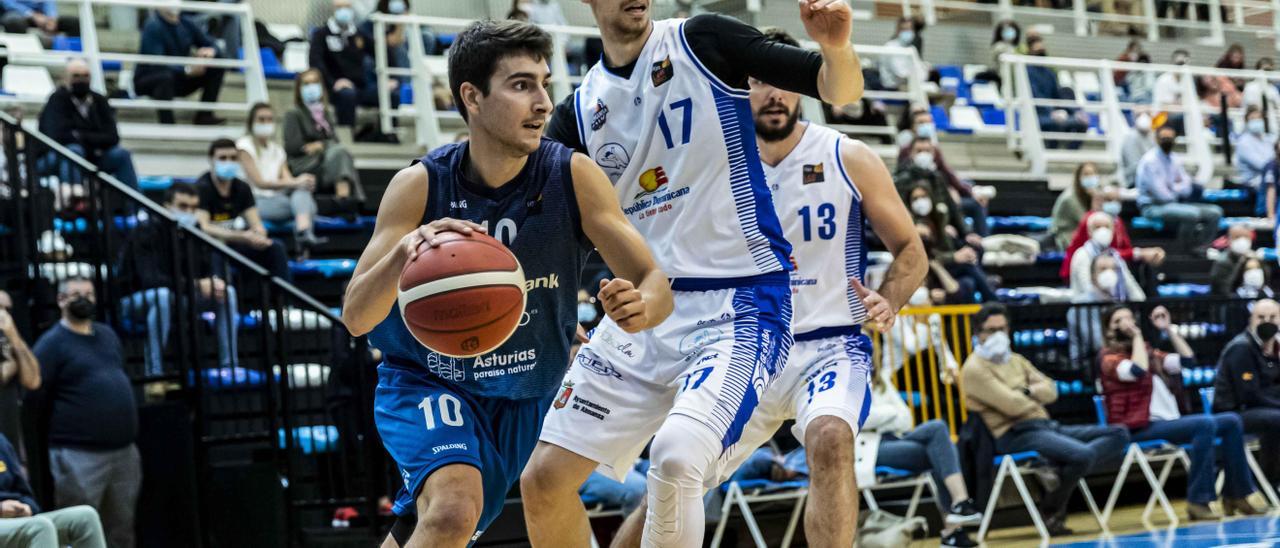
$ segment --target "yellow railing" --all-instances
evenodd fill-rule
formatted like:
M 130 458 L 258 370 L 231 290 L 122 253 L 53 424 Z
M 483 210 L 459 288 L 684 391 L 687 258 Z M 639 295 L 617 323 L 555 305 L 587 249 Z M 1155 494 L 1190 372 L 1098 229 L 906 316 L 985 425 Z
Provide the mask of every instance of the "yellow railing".
M 908 307 L 901 311 L 894 326 L 886 331 L 867 330 L 873 342 L 873 361 L 876 375 L 892 383 L 895 390 L 906 393 L 907 404 L 912 410 L 912 426 L 933 419 L 945 419 L 954 438 L 967 413 L 959 369 L 964 360 L 972 350 L 972 333 L 971 316 L 981 308 L 977 305 L 947 305 L 932 307 Z

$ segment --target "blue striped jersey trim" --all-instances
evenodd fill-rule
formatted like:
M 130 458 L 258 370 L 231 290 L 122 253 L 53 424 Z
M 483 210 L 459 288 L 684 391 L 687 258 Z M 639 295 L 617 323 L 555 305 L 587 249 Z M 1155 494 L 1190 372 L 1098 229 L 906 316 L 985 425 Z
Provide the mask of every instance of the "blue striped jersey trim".
M 844 165 L 841 147 L 842 142 L 845 140 L 843 136 L 837 136 L 835 140 L 835 153 L 836 165 L 843 179 L 848 187 L 853 193 L 859 204 L 862 199 L 861 193 L 853 183 L 848 175 L 847 169 Z
M 735 313 L 734 328 L 734 343 L 727 372 L 714 408 L 711 412 L 711 420 L 725 429 L 721 449 L 726 449 L 740 440 L 742 432 L 759 403 L 756 385 L 760 385 L 762 393 L 772 381 L 780 377 L 793 341 L 789 327 L 792 313 L 789 291 L 781 301 L 781 308 L 777 310 L 760 310 L 772 300 L 756 298 L 760 288 L 743 288 L 735 291 L 732 304 Z M 785 324 L 786 328 L 779 330 L 760 327 L 760 318 L 775 315 Z
M 866 247 L 863 238 L 863 224 L 860 200 L 854 196 L 851 200 L 845 228 L 846 232 L 844 245 L 845 271 L 846 278 L 857 278 L 859 282 L 865 282 Z M 845 286 L 847 302 L 851 319 L 855 324 L 860 325 L 867 321 L 867 312 L 861 300 L 856 294 L 851 285 L 846 282 Z
M 872 359 L 873 348 L 870 340 L 866 335 L 860 334 L 844 337 L 844 350 L 850 362 L 852 371 L 861 372 L 861 378 L 864 383 L 864 390 L 861 407 L 858 411 L 858 427 L 860 431 L 869 414 L 872 397 L 870 390 L 870 380 L 873 374 Z M 855 375 L 855 379 L 859 377 Z

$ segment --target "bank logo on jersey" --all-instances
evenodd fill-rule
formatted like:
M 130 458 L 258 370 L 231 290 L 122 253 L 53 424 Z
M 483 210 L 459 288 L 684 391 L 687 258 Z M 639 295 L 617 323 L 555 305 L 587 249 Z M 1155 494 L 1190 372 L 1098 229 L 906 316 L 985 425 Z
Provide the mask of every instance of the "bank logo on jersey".
M 661 188 L 666 186 L 669 182 L 667 176 L 663 167 L 659 166 L 645 171 L 639 176 L 639 183 L 644 192 L 640 193 L 635 196 L 636 199 L 656 192 Z
M 653 63 L 651 71 L 651 77 L 653 85 L 655 88 L 660 86 L 671 80 L 674 75 L 674 69 L 669 57 L 657 62 Z
M 819 163 L 817 164 L 807 164 L 803 166 L 802 183 L 806 185 L 814 183 L 824 182 L 824 164 Z
M 609 110 L 606 104 L 601 99 L 597 99 L 596 104 L 593 110 L 591 127 L 593 131 L 597 131 L 603 127 L 607 121 L 607 117 Z
M 629 152 L 620 144 L 611 142 L 603 145 L 597 149 L 593 157 L 598 165 L 610 179 L 612 183 L 616 184 L 628 166 L 630 161 Z

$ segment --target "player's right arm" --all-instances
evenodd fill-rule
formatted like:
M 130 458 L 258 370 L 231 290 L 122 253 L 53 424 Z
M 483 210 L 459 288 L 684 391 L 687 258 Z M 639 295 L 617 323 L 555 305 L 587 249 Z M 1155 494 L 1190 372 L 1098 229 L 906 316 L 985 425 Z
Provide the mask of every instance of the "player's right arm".
M 385 318 L 396 302 L 400 274 L 406 262 L 416 256 L 419 246 L 425 242 L 433 246 L 437 232 L 450 231 L 465 233 L 475 230 L 483 232 L 485 228 L 473 223 L 445 218 L 419 226 L 426 208 L 428 189 L 428 176 L 426 168 L 419 163 L 399 171 L 391 181 L 380 204 L 373 236 L 359 259 L 356 270 L 346 290 L 342 313 L 343 322 L 352 336 L 360 336 L 368 333 Z

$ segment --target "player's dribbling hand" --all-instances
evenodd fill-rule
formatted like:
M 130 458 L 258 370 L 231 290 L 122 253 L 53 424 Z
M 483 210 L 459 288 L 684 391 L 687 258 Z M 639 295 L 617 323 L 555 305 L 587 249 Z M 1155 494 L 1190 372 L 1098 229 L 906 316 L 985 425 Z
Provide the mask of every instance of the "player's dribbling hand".
M 849 283 L 862 302 L 867 312 L 869 320 L 877 323 L 881 331 L 892 327 L 896 319 L 896 313 L 885 298 L 877 292 L 864 287 L 856 277 L 851 277 Z
M 852 10 L 845 0 L 799 0 L 801 18 L 807 34 L 822 47 L 827 48 L 849 47 L 850 43 L 852 20 Z
M 615 321 L 618 326 L 628 333 L 636 333 L 643 330 L 647 325 L 647 306 L 640 291 L 629 281 L 622 279 L 601 279 L 598 297 L 604 308 L 606 315 Z
M 474 231 L 483 233 L 487 231 L 484 226 L 468 221 L 446 218 L 442 218 L 419 227 L 402 238 L 400 244 L 401 249 L 407 259 L 411 261 L 415 259 L 418 254 L 418 248 L 424 242 L 433 247 L 439 245 L 436 236 L 442 232 L 457 232 L 465 235 L 470 234 Z

